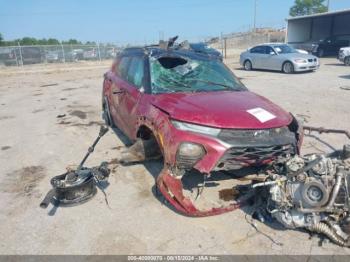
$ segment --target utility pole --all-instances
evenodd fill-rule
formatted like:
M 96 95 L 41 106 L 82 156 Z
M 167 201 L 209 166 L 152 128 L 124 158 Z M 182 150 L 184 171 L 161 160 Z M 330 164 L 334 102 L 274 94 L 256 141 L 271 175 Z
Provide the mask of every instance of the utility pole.
M 257 0 L 254 0 L 254 19 L 253 28 L 253 32 L 256 32 L 256 22 L 257 8 Z
M 330 0 L 327 0 L 327 12 L 329 12 L 330 4 Z

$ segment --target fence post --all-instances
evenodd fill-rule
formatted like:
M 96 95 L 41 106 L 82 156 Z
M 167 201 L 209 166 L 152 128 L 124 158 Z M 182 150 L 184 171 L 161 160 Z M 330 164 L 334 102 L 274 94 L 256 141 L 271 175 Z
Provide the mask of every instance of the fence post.
M 220 37 L 221 47 L 221 52 L 223 56 L 224 54 L 224 47 L 223 38 L 223 34 L 221 31 Z
M 225 36 L 224 41 L 224 57 L 226 60 L 227 56 L 227 39 Z
M 13 49 L 16 61 L 16 65 L 19 66 L 17 54 L 16 55 L 17 51 L 16 53 L 16 48 L 14 47 Z
M 62 51 L 63 57 L 63 62 L 65 63 L 66 62 L 64 49 L 63 46 L 62 42 L 61 45 L 60 43 Z
M 101 58 L 100 49 L 99 43 L 97 43 L 98 53 L 100 62 L 101 62 Z
M 21 62 L 21 66 L 23 66 L 23 62 L 22 51 L 19 41 L 18 43 L 20 56 Z

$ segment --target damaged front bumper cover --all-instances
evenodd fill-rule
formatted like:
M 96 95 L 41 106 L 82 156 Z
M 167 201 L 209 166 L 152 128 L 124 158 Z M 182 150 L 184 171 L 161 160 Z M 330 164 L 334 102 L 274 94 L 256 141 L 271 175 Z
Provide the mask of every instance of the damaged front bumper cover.
M 168 168 L 164 168 L 161 172 L 157 179 L 157 187 L 158 189 L 169 203 L 173 206 L 180 212 L 186 215 L 190 216 L 199 217 L 216 215 L 235 210 L 235 209 L 239 208 L 244 205 L 250 197 L 246 195 L 238 200 L 234 203 L 228 206 L 220 208 L 211 208 L 207 210 L 200 210 L 196 207 L 191 199 L 187 197 L 183 194 L 183 185 L 181 179 L 174 176 Z

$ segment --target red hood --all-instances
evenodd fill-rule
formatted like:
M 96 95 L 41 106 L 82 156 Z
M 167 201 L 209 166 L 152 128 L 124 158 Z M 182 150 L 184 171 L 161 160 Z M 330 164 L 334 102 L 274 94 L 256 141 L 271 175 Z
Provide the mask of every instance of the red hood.
M 274 128 L 288 125 L 292 120 L 291 115 L 265 98 L 248 91 L 221 91 L 223 92 L 179 93 L 165 94 L 155 95 L 152 103 L 157 107 L 169 113 L 172 119 L 209 126 L 223 128 L 255 129 Z M 275 116 L 273 119 L 263 122 L 253 115 L 246 111 L 256 108 L 260 108 Z

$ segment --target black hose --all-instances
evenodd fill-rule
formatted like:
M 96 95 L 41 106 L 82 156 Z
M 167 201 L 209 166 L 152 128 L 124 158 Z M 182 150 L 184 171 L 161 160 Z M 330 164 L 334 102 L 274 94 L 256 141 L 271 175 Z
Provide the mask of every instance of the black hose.
M 350 247 L 350 243 L 348 243 L 335 233 L 334 230 L 330 229 L 332 228 L 326 224 L 322 222 L 320 222 L 316 224 L 308 227 L 308 230 L 314 232 L 325 235 L 332 241 L 336 244 L 341 246 Z
M 44 209 L 47 208 L 51 201 L 55 196 L 56 195 L 56 191 L 55 189 L 51 189 L 46 195 L 45 197 L 40 204 L 40 207 Z

